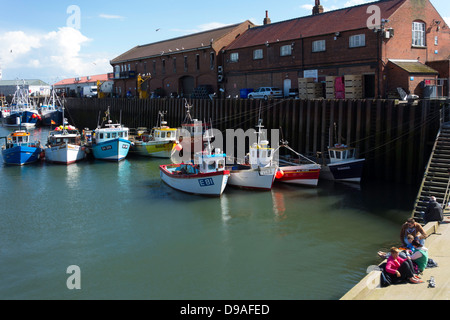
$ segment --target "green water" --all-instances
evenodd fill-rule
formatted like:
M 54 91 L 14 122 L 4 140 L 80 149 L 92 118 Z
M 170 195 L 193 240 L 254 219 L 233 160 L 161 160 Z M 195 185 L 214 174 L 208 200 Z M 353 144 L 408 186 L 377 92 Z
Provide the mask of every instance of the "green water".
M 0 299 L 165 299 L 217 300 L 242 299 L 259 300 L 338 299 L 363 278 L 369 265 L 380 263 L 375 253 L 398 242 L 401 223 L 409 216 L 416 190 L 402 186 L 363 184 L 360 188 L 334 183 L 321 182 L 317 188 L 276 185 L 271 192 L 253 192 L 227 188 L 222 198 L 207 198 L 179 193 L 160 181 L 158 166 L 168 161 L 130 157 L 120 163 L 88 161 L 68 166 L 40 163 L 23 167 L 0 166 Z M 67 268 L 73 265 L 80 267 L 80 289 L 69 290 Z M 34 129 L 33 135 L 45 142 L 47 129 Z M 0 136 L 5 136 L 11 129 L 0 128 Z

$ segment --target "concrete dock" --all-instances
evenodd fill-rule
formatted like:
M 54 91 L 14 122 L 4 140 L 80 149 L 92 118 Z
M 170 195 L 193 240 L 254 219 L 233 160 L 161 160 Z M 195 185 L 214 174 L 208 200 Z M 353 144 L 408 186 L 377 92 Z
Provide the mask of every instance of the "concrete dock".
M 444 223 L 440 224 L 435 222 L 429 223 L 423 227 L 429 236 L 424 245 L 429 249 L 429 258 L 433 259 L 438 265 L 438 267 L 425 269 L 422 277 L 423 283 L 417 284 L 403 284 L 391 285 L 385 288 L 380 288 L 380 277 L 381 271 L 372 271 L 339 300 L 450 300 L 450 220 L 447 214 Z M 428 280 L 433 276 L 436 284 L 435 288 L 428 287 Z

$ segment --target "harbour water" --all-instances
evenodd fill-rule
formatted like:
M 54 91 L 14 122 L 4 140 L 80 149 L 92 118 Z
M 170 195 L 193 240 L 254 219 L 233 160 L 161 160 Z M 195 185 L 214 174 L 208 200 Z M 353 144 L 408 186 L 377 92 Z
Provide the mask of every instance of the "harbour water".
M 68 166 L 54 165 L 43 162 L 22 167 L 0 165 L 0 299 L 64 299 L 235 300 L 263 300 L 338 299 L 363 278 L 369 265 L 378 264 L 377 251 L 398 243 L 400 226 L 410 214 L 417 189 L 413 187 L 366 182 L 359 186 L 320 182 L 317 188 L 276 185 L 271 192 L 253 192 L 227 188 L 221 198 L 208 198 L 180 193 L 161 182 L 158 166 L 168 161 L 129 157 L 118 164 L 91 160 Z M 81 289 L 69 289 L 67 268 L 74 265 L 79 267 Z M 33 135 L 45 143 L 48 129 L 32 129 Z M 0 127 L 0 136 L 6 136 L 12 129 Z

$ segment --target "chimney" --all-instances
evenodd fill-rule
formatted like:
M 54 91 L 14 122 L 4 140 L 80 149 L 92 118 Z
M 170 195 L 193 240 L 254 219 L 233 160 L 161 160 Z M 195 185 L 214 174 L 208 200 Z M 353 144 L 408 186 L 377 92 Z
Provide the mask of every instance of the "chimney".
M 320 4 L 320 0 L 315 0 L 315 5 L 312 10 L 312 15 L 315 15 L 320 14 L 324 12 L 323 6 L 321 5 Z
M 268 11 L 266 9 L 266 16 L 263 22 L 265 26 L 266 25 L 271 23 L 271 21 L 268 15 Z

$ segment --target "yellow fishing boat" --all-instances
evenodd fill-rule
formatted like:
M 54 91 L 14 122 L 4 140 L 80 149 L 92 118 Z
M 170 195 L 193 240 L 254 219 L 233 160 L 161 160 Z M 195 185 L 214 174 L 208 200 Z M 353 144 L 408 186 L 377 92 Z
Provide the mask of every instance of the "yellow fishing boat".
M 149 132 L 144 129 L 139 130 L 133 140 L 134 144 L 131 150 L 133 154 L 144 156 L 160 158 L 170 158 L 178 144 L 177 135 L 177 128 L 170 128 L 164 120 L 165 113 L 159 111 L 158 118 L 158 122 L 157 126 L 153 128 L 151 132 Z

